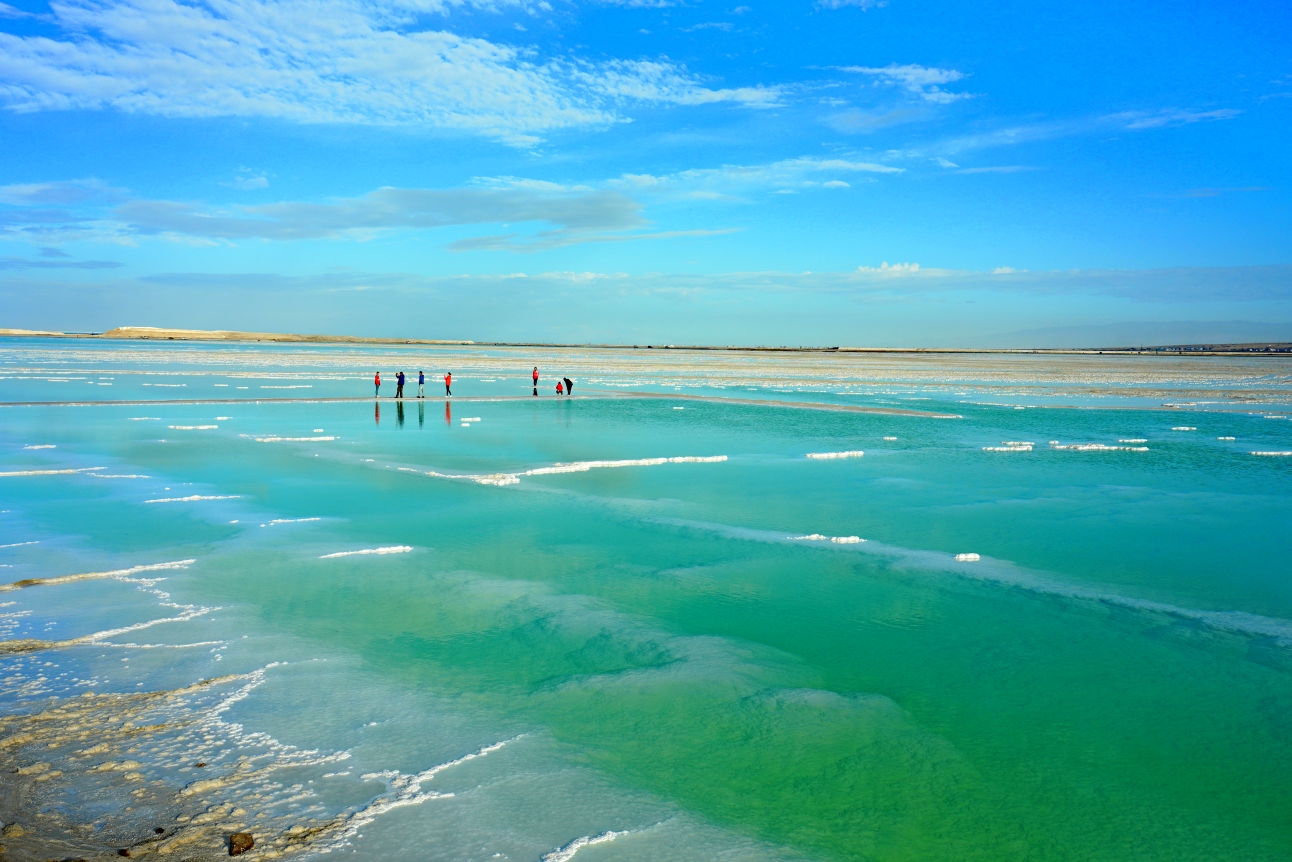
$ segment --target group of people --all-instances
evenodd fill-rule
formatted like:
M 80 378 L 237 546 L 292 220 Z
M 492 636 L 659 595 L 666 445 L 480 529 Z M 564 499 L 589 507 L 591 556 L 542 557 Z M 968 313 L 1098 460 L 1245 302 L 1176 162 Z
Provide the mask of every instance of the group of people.
M 396 374 L 396 389 L 395 398 L 401 400 L 404 396 L 404 388 L 406 380 L 405 373 L 401 371 Z M 423 371 L 418 372 L 418 398 L 424 398 L 425 375 Z M 452 377 L 451 372 L 445 372 L 444 381 L 446 392 L 446 397 L 452 395 L 451 390 Z M 382 382 L 379 370 L 374 376 L 375 392 L 375 397 L 379 397 L 380 389 Z
M 568 377 L 558 378 L 555 388 L 557 396 L 572 394 L 574 382 Z M 537 397 L 538 393 L 539 371 L 538 367 L 534 367 L 532 372 L 533 388 L 533 395 Z
M 571 395 L 574 384 L 573 380 L 567 377 L 557 379 L 555 390 L 557 395 Z M 405 373 L 401 371 L 396 374 L 396 386 L 395 399 L 404 399 L 404 388 L 406 380 Z M 417 384 L 418 388 L 417 398 L 424 398 L 425 375 L 423 371 L 419 371 Z M 538 396 L 539 370 L 536 365 L 532 370 L 533 396 Z M 445 391 L 446 397 L 452 396 L 451 388 L 452 378 L 451 372 L 446 372 L 444 376 Z M 379 397 L 382 382 L 379 370 L 374 377 L 375 392 L 373 397 Z

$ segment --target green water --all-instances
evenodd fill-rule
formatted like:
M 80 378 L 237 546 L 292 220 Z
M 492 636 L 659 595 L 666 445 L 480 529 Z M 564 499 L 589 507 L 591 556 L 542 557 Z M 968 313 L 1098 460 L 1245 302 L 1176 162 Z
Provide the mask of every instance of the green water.
M 918 407 L 956 410 L 957 421 L 699 402 L 546 400 L 455 404 L 447 424 L 442 400 L 375 415 L 371 404 L 7 408 L 4 418 L 5 470 L 94 466 L 151 479 L 96 480 L 83 475 L 2 478 L 8 542 L 42 542 L 6 551 L 14 578 L 193 557 L 198 562 L 165 581 L 175 600 L 220 610 L 198 620 L 148 630 L 153 641 L 228 637 L 222 671 L 321 655 L 348 668 L 324 689 L 290 695 L 268 686 L 246 702 L 240 721 L 298 746 L 352 750 L 357 761 L 413 772 L 517 733 L 516 755 L 492 755 L 461 779 L 455 802 L 405 807 L 376 820 L 349 848 L 361 858 L 537 858 L 581 836 L 622 829 L 627 836 L 577 850 L 579 860 L 731 857 L 839 860 L 1234 860 L 1292 859 L 1292 458 L 1250 456 L 1250 450 L 1292 450 L 1292 423 L 1239 413 L 1034 410 L 923 401 Z M 105 596 L 128 623 L 160 614 L 120 584 L 19 593 L 33 613 L 14 636 L 65 613 L 78 633 L 107 628 Z M 598 468 L 495 485 L 425 475 L 514 473 L 558 463 L 723 454 L 727 461 Z M 202 672 L 200 662 L 127 677 L 94 647 L 59 651 L 64 668 L 126 687 Z M 1047 442 L 1113 444 L 1145 438 L 1148 452 L 1052 450 Z M 387 709 L 400 718 L 377 744 L 358 730 Z M 393 546 L 412 552 L 319 559 L 324 554 Z M 311 437 L 318 428 L 335 440 L 259 443 L 256 436 Z M 812 460 L 805 453 L 865 450 L 864 458 Z M 809 534 L 863 537 L 856 545 L 790 538 Z M 1034 451 L 986 452 L 1003 441 L 1035 441 Z M 144 504 L 193 494 L 237 499 Z M 337 796 L 361 801 L 361 783 Z M 322 519 L 261 527 L 272 519 Z

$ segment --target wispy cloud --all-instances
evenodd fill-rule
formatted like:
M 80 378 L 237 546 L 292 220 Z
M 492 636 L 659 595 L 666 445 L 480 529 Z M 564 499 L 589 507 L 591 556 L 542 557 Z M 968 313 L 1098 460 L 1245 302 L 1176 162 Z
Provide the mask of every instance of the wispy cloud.
M 888 5 L 887 0 L 817 0 L 816 6 L 819 8 L 835 10 L 848 7 L 859 8 L 863 10 L 874 8 L 881 8 Z
M 49 23 L 62 33 L 57 38 L 0 33 L 0 103 L 12 111 L 113 108 L 125 112 L 175 117 L 260 116 L 302 123 L 349 123 L 417 126 L 479 134 L 524 146 L 557 129 L 614 123 L 621 119 L 615 106 L 631 101 L 694 105 L 725 101 L 752 105 L 775 104 L 776 91 L 757 87 L 710 89 L 682 68 L 665 61 L 611 61 L 596 64 L 568 59 L 541 60 L 523 50 L 442 30 L 416 29 L 416 13 L 443 11 L 451 3 L 409 0 L 384 7 L 353 0 L 208 0 L 185 4 L 174 0 L 85 0 L 53 4 Z
M 871 76 L 882 82 L 900 87 L 910 94 L 930 103 L 945 104 L 961 99 L 970 98 L 973 94 L 947 92 L 942 86 L 964 79 L 965 74 L 957 70 L 928 67 L 912 64 L 901 65 L 891 64 L 885 67 L 845 66 L 837 68 L 841 71 Z
M 904 169 L 878 163 L 841 158 L 827 159 L 801 157 L 760 165 L 726 165 L 715 168 L 692 169 L 666 175 L 628 174 L 608 184 L 612 187 L 636 193 L 700 199 L 731 198 L 758 192 L 804 189 L 816 186 L 838 188 L 847 184 L 837 178 L 844 175 L 893 174 L 901 173 Z
M 284 202 L 252 206 L 212 207 L 196 203 L 150 200 L 129 201 L 116 209 L 116 216 L 138 233 L 187 236 L 216 240 L 293 240 L 331 238 L 365 239 L 390 230 L 439 228 L 454 225 L 539 222 L 552 224 L 569 235 L 638 228 L 642 223 L 639 204 L 621 193 L 606 190 L 566 191 L 523 189 L 418 189 L 382 188 L 362 196 L 321 202 Z
M 124 265 L 119 262 L 99 260 L 85 260 L 81 261 L 62 259 L 29 259 L 14 257 L 0 257 L 0 270 L 27 269 L 80 269 L 93 270 L 118 268 Z

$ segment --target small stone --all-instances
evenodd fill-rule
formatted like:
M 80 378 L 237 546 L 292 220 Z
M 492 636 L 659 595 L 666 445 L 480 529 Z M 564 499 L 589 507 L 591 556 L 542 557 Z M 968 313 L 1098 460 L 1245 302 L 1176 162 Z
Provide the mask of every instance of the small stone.
M 157 827 L 154 829 L 154 833 L 160 835 L 160 834 L 164 834 L 165 830 L 161 827 Z
M 205 762 L 198 762 L 193 765 L 197 768 L 203 768 L 207 765 L 206 764 Z
M 7 838 L 17 838 L 22 837 L 26 834 L 24 828 L 20 825 L 16 823 L 6 826 L 0 833 Z
M 131 855 L 130 850 L 122 848 L 117 851 L 118 856 L 125 857 L 130 857 Z
M 254 841 L 253 837 L 250 833 L 242 832 L 232 834 L 229 840 L 229 856 L 236 856 L 251 850 L 254 846 Z

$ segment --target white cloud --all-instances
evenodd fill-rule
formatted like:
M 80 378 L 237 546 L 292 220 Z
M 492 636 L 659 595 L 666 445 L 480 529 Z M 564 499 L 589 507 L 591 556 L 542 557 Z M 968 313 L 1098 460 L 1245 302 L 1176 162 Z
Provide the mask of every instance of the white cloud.
M 725 101 L 753 105 L 774 104 L 777 91 L 761 88 L 708 89 L 687 71 L 668 62 L 612 61 L 597 65 L 565 59 L 544 61 L 523 50 L 439 30 L 414 29 L 414 12 L 436 12 L 457 4 L 435 0 L 380 6 L 356 0 L 201 0 L 188 4 L 171 0 L 84 0 L 53 4 L 50 23 L 63 32 L 58 38 L 0 33 L 0 103 L 12 111 L 113 108 L 125 112 L 177 117 L 262 116 L 303 123 L 353 123 L 420 126 L 473 133 L 524 145 L 555 129 L 618 122 L 614 105 L 630 100 L 694 105 Z
M 966 74 L 957 70 L 928 67 L 912 64 L 903 65 L 891 64 L 885 67 L 872 67 L 856 66 L 838 67 L 842 71 L 872 76 L 886 83 L 896 85 L 927 102 L 938 104 L 945 104 L 964 98 L 970 98 L 972 94 L 948 92 L 942 89 L 943 85 L 962 80 Z
M 1108 115 L 1107 120 L 1122 124 L 1129 129 L 1144 129 L 1184 125 L 1200 122 L 1232 119 L 1243 112 L 1235 109 L 1220 109 L 1208 111 L 1196 111 L 1173 109 L 1166 109 L 1153 112 L 1126 112 Z
M 807 188 L 844 182 L 836 179 L 823 183 L 816 178 L 823 174 L 857 173 L 862 174 L 900 174 L 904 169 L 876 163 L 856 161 L 841 158 L 827 159 L 801 157 L 762 165 L 726 165 L 716 168 L 692 169 L 662 176 L 646 174 L 627 174 L 608 185 L 639 193 L 676 197 L 706 199 L 728 198 L 765 190 L 787 193 L 799 188 Z
M 846 182 L 838 180 L 833 180 L 822 183 L 822 188 L 850 188 L 850 184 Z
M 879 267 L 859 266 L 854 272 L 863 275 L 886 277 L 899 277 L 919 274 L 928 275 L 937 275 L 946 273 L 946 270 L 922 270 L 919 263 L 899 263 L 891 265 L 885 261 Z
M 835 10 L 847 7 L 854 7 L 866 10 L 873 8 L 882 8 L 888 5 L 887 0 L 817 0 L 816 7 Z

